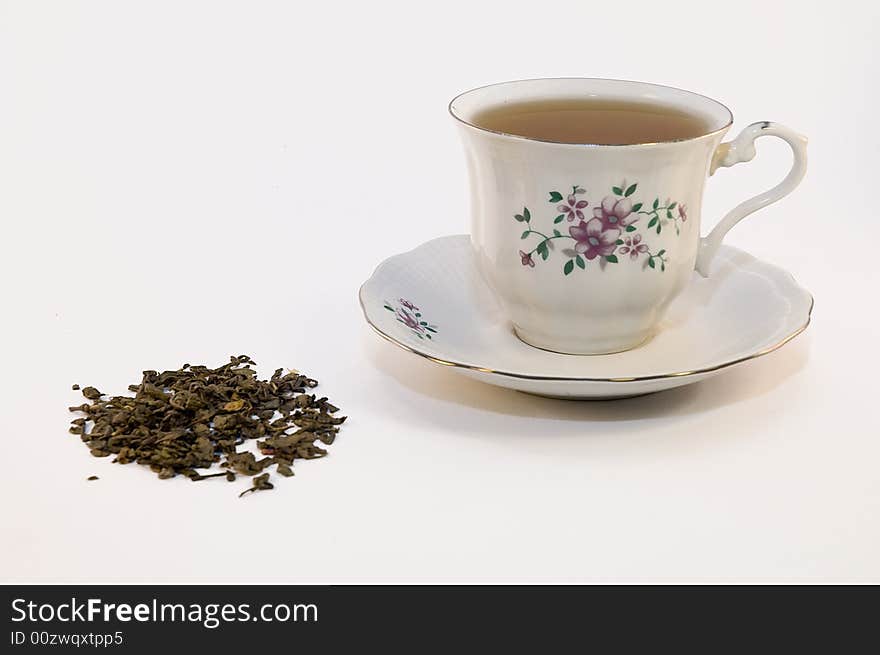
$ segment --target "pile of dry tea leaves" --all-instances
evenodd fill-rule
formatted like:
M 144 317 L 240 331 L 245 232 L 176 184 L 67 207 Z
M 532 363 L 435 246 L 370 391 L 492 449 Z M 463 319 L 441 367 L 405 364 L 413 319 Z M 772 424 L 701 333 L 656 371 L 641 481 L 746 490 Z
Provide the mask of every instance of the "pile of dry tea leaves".
M 85 416 L 73 420 L 70 432 L 78 435 L 96 457 L 115 455 L 114 462 L 125 464 L 132 462 L 148 466 L 163 479 L 183 474 L 195 482 L 220 475 L 233 482 L 238 474 L 253 477 L 252 486 L 241 494 L 274 488 L 267 470 L 272 465 L 281 476 L 293 476 L 292 465 L 295 459 L 313 459 L 325 456 L 328 452 L 317 443 L 332 444 L 345 418 L 333 416 L 339 410 L 326 399 L 305 392 L 317 385 L 317 381 L 295 371 L 276 370 L 269 380 L 258 380 L 252 359 L 243 355 L 231 357 L 228 364 L 215 369 L 187 364 L 177 371 L 144 371 L 141 383 L 127 387 L 135 395 L 108 397 L 93 387 L 82 388 L 82 395 L 91 402 L 68 408 L 73 412 L 83 412 Z M 258 460 L 251 451 L 239 451 L 239 445 L 256 438 L 259 451 L 265 456 Z M 218 462 L 226 471 L 206 475 L 195 471 L 211 467 Z

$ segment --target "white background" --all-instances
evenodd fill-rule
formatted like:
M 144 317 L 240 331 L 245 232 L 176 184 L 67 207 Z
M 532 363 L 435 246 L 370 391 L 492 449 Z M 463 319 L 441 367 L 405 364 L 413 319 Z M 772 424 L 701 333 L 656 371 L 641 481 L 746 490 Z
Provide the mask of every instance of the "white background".
M 0 192 L 3 360 L 1 369 L 0 580 L 30 582 L 539 582 L 880 581 L 880 431 L 878 427 L 878 270 L 880 266 L 877 3 L 863 2 L 400 2 L 0 2 Z M 719 99 L 735 111 L 735 132 L 754 120 L 778 120 L 810 136 L 810 170 L 798 192 L 736 227 L 727 241 L 790 270 L 816 298 L 813 326 L 785 349 L 702 384 L 635 400 L 590 403 L 546 400 L 471 382 L 380 342 L 362 322 L 356 290 L 381 260 L 434 237 L 467 231 L 464 161 L 445 103 L 458 91 L 504 79 L 568 75 L 639 79 L 688 88 Z M 252 354 L 266 374 L 279 365 L 307 371 L 350 417 L 327 459 L 303 463 L 272 492 L 236 499 L 244 483 L 160 481 L 146 469 L 93 458 L 67 427 L 72 382 L 119 394 L 147 368 L 176 368 L 184 362 L 218 364 L 240 352 Z M 703 222 L 709 226 L 733 204 L 781 179 L 791 159 L 785 144 L 764 139 L 755 162 L 718 173 L 708 186 Z

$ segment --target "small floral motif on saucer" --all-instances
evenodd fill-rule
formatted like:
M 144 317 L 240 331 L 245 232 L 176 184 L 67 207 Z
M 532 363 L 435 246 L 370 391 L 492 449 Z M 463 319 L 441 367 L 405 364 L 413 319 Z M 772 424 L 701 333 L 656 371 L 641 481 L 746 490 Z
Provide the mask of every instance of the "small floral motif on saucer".
M 437 326 L 433 325 L 422 319 L 422 315 L 419 308 L 409 300 L 401 298 L 395 303 L 387 302 L 384 305 L 385 309 L 394 313 L 397 320 L 411 330 L 414 335 L 421 339 L 432 339 L 432 333 L 437 334 Z
M 476 269 L 468 235 L 441 237 L 383 262 L 360 289 L 360 301 L 367 322 L 382 337 L 409 352 L 455 372 L 494 385 L 545 396 L 578 399 L 604 399 L 630 397 L 694 383 L 779 349 L 807 328 L 814 300 L 786 271 L 729 246 L 722 246 L 713 262 L 713 272 L 707 279 L 697 275 L 673 302 L 655 335 L 646 344 L 628 351 L 606 355 L 566 355 L 533 348 L 518 339 L 499 304 Z M 579 222 L 577 187 L 567 200 L 553 199 L 566 204 Z M 613 214 L 620 198 L 627 199 L 627 186 L 613 203 L 602 201 Z M 632 245 L 623 245 L 643 255 L 632 229 Z M 564 220 L 570 212 L 559 210 Z M 428 321 L 436 318 L 442 327 Z

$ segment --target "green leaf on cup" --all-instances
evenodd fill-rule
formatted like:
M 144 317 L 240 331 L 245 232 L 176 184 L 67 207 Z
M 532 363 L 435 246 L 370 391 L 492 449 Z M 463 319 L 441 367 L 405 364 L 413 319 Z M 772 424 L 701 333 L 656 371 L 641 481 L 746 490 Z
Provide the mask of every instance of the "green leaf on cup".
M 630 225 L 626 227 L 626 231 L 628 232 L 632 232 L 636 230 L 637 229 L 635 225 Z
M 569 259 L 570 260 L 567 260 L 564 266 L 564 273 L 565 275 L 569 275 L 573 270 L 574 266 L 574 264 L 573 260 Z
M 637 186 L 636 182 L 627 188 L 624 194 L 625 197 L 628 197 L 634 193 L 637 187 Z
M 614 255 L 610 255 L 605 257 L 605 260 L 610 263 L 618 263 L 618 258 Z
M 524 216 L 520 214 L 516 214 L 514 217 L 518 222 L 522 222 L 526 220 Z
M 657 254 L 657 256 L 661 256 L 665 254 L 666 250 L 665 249 L 661 249 Z
M 643 204 L 643 203 L 640 202 L 633 205 L 632 210 L 633 212 L 637 212 L 642 208 Z
M 653 203 L 653 209 L 657 209 L 659 206 L 659 198 L 656 198 Z
M 654 216 L 649 222 L 647 226 L 649 228 L 650 228 L 657 224 L 659 220 L 657 216 Z
M 549 192 L 549 196 L 550 194 L 549 202 L 553 203 L 561 201 L 563 198 L 562 194 L 557 191 L 553 191 Z
M 673 218 L 672 213 L 668 208 L 666 211 L 666 214 L 668 219 L 672 219 Z
M 526 222 L 530 222 L 530 213 L 527 207 L 524 207 L 523 215 Z
M 623 194 L 622 188 L 615 186 L 611 188 L 614 194 L 619 196 Z
M 672 203 L 668 205 L 668 209 L 670 209 L 670 210 L 675 208 L 677 204 L 677 202 L 672 202 Z
M 555 236 L 559 237 L 562 236 L 560 231 L 558 229 L 554 229 L 553 231 Z
M 545 261 L 549 256 L 549 252 L 548 248 L 547 241 L 543 241 L 537 246 L 536 251 L 542 258 Z
M 621 239 L 617 239 L 616 241 L 616 245 L 623 245 L 624 243 L 625 242 Z
M 526 230 L 522 233 L 521 238 L 522 239 L 526 239 L 529 235 L 531 231 L 530 230 Z
M 559 214 L 554 220 L 554 224 L 557 224 L 561 222 L 565 217 L 565 215 L 563 214 Z
M 659 222 L 656 227 L 656 233 L 659 234 L 661 233 L 662 226 Z
M 655 268 L 655 262 L 653 257 L 650 257 L 648 260 L 648 264 L 651 268 Z
M 575 259 L 575 261 L 579 268 L 584 269 L 585 269 L 585 262 L 581 255 L 577 255 Z

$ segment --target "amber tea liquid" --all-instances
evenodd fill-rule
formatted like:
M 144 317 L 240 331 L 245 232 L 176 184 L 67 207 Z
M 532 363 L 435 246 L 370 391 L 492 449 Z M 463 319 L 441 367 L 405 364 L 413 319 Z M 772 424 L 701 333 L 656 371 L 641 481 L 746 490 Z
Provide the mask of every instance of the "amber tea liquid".
M 507 103 L 488 108 L 475 116 L 472 122 L 479 127 L 497 132 L 541 140 L 562 143 L 612 145 L 624 145 L 674 141 L 702 136 L 709 131 L 707 123 L 699 117 L 669 106 L 654 103 L 592 98 L 550 98 Z

